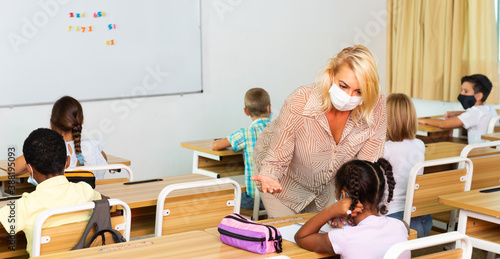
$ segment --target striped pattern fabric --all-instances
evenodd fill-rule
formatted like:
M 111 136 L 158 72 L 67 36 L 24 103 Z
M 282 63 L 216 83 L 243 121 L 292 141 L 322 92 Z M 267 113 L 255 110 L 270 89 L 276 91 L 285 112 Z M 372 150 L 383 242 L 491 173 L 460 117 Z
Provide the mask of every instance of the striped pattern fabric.
M 373 123 L 370 127 L 364 119 L 358 120 L 357 125 L 349 116 L 338 144 L 334 140 L 325 114 L 320 109 L 322 102 L 319 89 L 313 85 L 307 85 L 299 88 L 287 98 L 278 117 L 269 124 L 262 132 L 257 142 L 254 153 L 255 170 L 260 174 L 270 176 L 279 181 L 284 190 L 274 195 L 285 205 L 299 214 L 308 204 L 314 201 L 318 209 L 323 209 L 330 198 L 334 198 L 334 188 L 333 181 L 335 173 L 344 163 L 356 158 L 370 161 L 374 161 L 383 156 L 387 128 L 386 115 L 386 97 L 381 93 L 373 113 Z
M 265 127 L 269 124 L 270 120 L 269 118 L 260 118 L 253 121 L 250 127 L 244 128 L 234 132 L 228 137 L 227 137 L 231 145 L 235 151 L 243 150 L 244 163 L 245 167 L 245 173 L 244 171 L 245 179 L 246 191 L 249 196 L 254 197 L 255 184 L 256 183 L 249 178 L 254 175 L 253 155 L 256 142 L 259 135 Z

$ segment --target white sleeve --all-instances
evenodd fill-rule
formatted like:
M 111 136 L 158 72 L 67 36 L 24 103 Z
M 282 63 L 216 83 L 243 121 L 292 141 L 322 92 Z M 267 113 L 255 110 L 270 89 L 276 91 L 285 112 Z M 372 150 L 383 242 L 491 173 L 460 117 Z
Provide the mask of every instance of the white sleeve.
M 476 107 L 472 107 L 468 109 L 465 112 L 458 116 L 458 117 L 462 122 L 465 129 L 468 129 L 479 124 L 480 119 L 482 113 L 480 109 Z

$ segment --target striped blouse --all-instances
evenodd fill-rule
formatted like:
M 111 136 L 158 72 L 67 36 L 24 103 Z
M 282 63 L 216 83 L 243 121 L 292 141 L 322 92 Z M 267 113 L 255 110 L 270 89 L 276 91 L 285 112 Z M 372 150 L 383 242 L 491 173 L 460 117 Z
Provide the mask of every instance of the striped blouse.
M 386 114 L 386 97 L 381 92 L 373 113 L 373 123 L 370 127 L 364 119 L 358 120 L 357 125 L 350 116 L 347 121 L 338 144 L 334 141 L 325 113 L 320 110 L 322 101 L 319 89 L 312 85 L 307 85 L 299 88 L 287 98 L 278 117 L 269 124 L 262 132 L 256 144 L 254 152 L 255 172 L 272 177 L 280 182 L 283 191 L 274 195 L 286 206 L 299 213 L 309 204 L 314 201 L 318 209 L 322 210 L 326 205 L 331 197 L 335 195 L 333 181 L 335 173 L 343 164 L 355 158 L 371 161 L 375 161 L 383 155 L 387 129 Z

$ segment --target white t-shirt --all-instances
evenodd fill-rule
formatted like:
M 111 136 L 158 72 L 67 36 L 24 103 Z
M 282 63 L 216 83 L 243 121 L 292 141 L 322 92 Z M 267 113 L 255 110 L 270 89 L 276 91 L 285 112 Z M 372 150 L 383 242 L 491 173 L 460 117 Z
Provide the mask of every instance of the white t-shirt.
M 102 154 L 104 143 L 103 141 L 96 140 L 90 139 L 81 140 L 81 147 L 82 153 L 84 157 L 84 165 L 88 166 L 93 165 L 103 165 L 108 164 Z M 67 153 L 70 157 L 70 167 L 76 167 L 78 159 L 76 157 L 74 143 L 74 141 L 66 142 Z M 93 171 L 94 174 L 97 180 L 104 178 L 105 170 L 101 170 L 97 171 Z M 71 153 L 68 147 L 71 147 Z
M 383 216 L 378 216 L 370 215 L 355 226 L 345 226 L 341 228 L 333 230 L 327 233 L 335 253 L 340 255 L 344 259 L 378 259 L 383 258 L 388 249 L 393 245 L 399 242 L 408 240 L 408 231 L 404 223 L 400 220 Z M 403 259 L 410 258 L 410 252 L 408 251 L 400 255 L 399 259 Z
M 400 142 L 387 141 L 385 144 L 384 158 L 388 160 L 391 164 L 393 169 L 393 173 L 396 184 L 393 194 L 393 200 L 388 205 L 388 214 L 390 214 L 404 210 L 409 173 L 410 173 L 412 167 L 417 163 L 425 160 L 425 144 L 419 139 L 413 139 L 411 140 L 407 139 Z M 418 174 L 422 174 L 424 170 L 420 170 Z
M 468 141 L 469 144 L 480 143 L 486 141 L 481 139 L 481 135 L 486 134 L 489 122 L 492 117 L 497 115 L 496 111 L 491 106 L 487 105 L 482 105 L 478 106 L 473 106 L 457 117 L 462 121 L 464 129 L 467 129 Z

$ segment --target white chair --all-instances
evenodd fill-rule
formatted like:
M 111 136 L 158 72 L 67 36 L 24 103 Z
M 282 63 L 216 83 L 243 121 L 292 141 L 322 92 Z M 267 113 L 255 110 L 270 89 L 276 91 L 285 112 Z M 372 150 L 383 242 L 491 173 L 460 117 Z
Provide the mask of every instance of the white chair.
M 224 207 L 233 207 L 232 213 L 240 213 L 241 195 L 241 187 L 237 182 L 229 178 L 221 178 L 219 179 L 207 180 L 173 184 L 166 186 L 160 193 L 158 197 L 156 209 L 155 232 L 155 236 L 162 236 L 164 217 L 175 214 L 179 214 L 165 208 L 165 200 L 170 193 L 176 190 L 181 190 L 204 187 L 217 186 L 231 184 L 234 190 L 234 198 L 231 200 L 226 200 Z M 223 217 L 231 213 L 232 212 L 227 213 L 226 211 L 216 213 L 211 215 L 207 215 L 208 212 L 205 212 L 201 210 L 196 210 L 193 221 L 210 218 L 214 224 L 221 221 Z M 209 200 L 212 196 L 207 195 L 201 203 L 205 205 L 210 202 Z M 174 215 L 178 216 L 186 221 L 189 221 L 189 215 Z M 204 193 L 208 193 L 214 191 L 208 188 L 202 191 Z M 210 203 L 210 209 L 214 209 L 218 205 Z M 214 226 L 204 226 L 199 226 L 205 229 Z M 213 196 L 214 199 L 219 198 L 220 196 Z M 186 222 L 187 225 L 191 224 L 193 222 Z M 221 198 L 225 199 L 225 195 Z M 216 191 L 220 191 L 221 189 L 215 190 Z M 185 207 L 190 205 L 183 205 Z
M 257 221 L 259 220 L 259 216 L 262 216 L 267 214 L 266 210 L 260 210 L 260 206 L 261 200 L 260 193 L 258 189 L 259 188 L 255 188 L 254 193 L 254 203 L 252 219 L 255 221 Z
M 429 255 L 425 255 L 425 259 L 441 258 L 439 259 L 450 258 L 448 259 L 455 258 L 470 259 L 472 255 L 472 246 L 471 239 L 465 235 L 455 231 L 416 239 L 406 241 L 394 244 L 385 254 L 384 259 L 396 259 L 403 253 L 407 251 L 429 247 L 437 245 L 460 241 L 461 245 L 461 249 L 455 249 L 437 253 Z
M 448 158 L 424 161 L 418 163 L 413 166 L 410 172 L 408 180 L 403 220 L 410 226 L 411 217 L 449 211 L 453 211 L 452 207 L 446 206 L 438 203 L 437 196 L 451 193 L 455 193 L 461 191 L 467 191 L 471 189 L 471 184 L 473 165 L 470 159 L 463 157 L 452 157 Z M 454 170 L 449 170 L 418 175 L 416 174 L 422 169 L 430 166 L 447 165 L 449 164 L 464 164 L 461 168 Z M 450 225 L 455 223 L 456 215 L 452 215 Z
M 491 118 L 489 122 L 486 134 L 490 134 L 495 132 L 495 127 L 500 126 L 499 123 L 500 119 L 500 115 L 496 115 Z
M 51 242 L 51 236 L 42 236 L 42 227 L 46 220 L 52 216 L 69 213 L 82 211 L 94 209 L 95 202 L 89 202 L 85 203 L 65 206 L 48 209 L 39 214 L 35 222 L 33 232 L 32 252 L 31 257 L 40 256 L 41 248 L 41 244 L 46 244 Z M 115 229 L 118 231 L 123 231 L 123 236 L 128 242 L 130 238 L 131 214 L 130 207 L 124 202 L 118 199 L 108 199 L 110 206 L 114 206 L 119 205 L 123 208 L 123 212 L 124 222 L 120 224 L 115 225 Z M 76 243 L 72 244 L 65 244 L 69 247 L 69 251 Z M 84 222 L 82 230 L 86 227 L 86 222 Z M 79 234 L 77 233 L 72 233 L 72 236 Z M 77 236 L 77 242 L 80 237 L 81 236 Z M 72 222 L 67 224 L 73 224 Z
M 490 142 L 486 142 L 482 143 L 470 144 L 463 148 L 460 157 L 468 157 L 474 149 L 487 148 L 495 148 L 496 146 L 498 152 L 491 153 L 487 153 L 483 155 L 477 154 L 470 158 L 474 166 L 474 172 L 472 176 L 471 190 L 495 186 L 500 184 L 500 173 L 498 169 L 500 166 L 500 150 L 498 150 L 500 146 L 500 141 L 494 141 Z
M 134 177 L 133 172 L 131 168 L 123 164 L 108 164 L 104 165 L 98 165 L 88 166 L 70 167 L 65 170 L 66 172 L 77 171 L 91 171 L 106 170 L 110 170 L 121 171 L 122 169 L 127 171 L 128 175 L 128 181 L 133 181 Z

